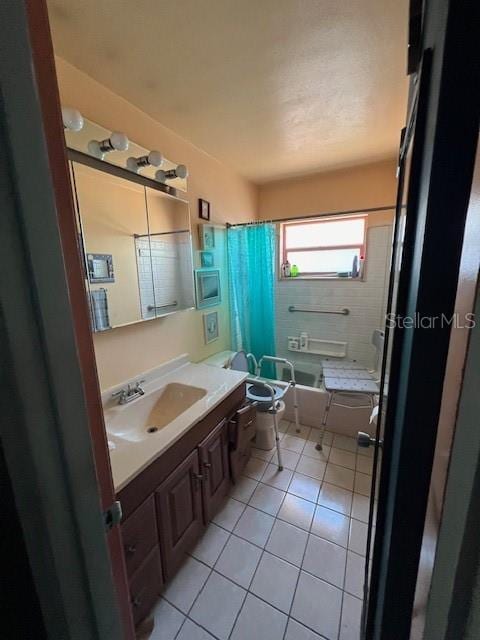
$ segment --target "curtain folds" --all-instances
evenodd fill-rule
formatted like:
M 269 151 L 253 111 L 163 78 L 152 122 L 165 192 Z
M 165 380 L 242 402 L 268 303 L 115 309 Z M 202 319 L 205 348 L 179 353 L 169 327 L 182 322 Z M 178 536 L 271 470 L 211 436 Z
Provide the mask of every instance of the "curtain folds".
M 230 318 L 232 351 L 242 350 L 253 353 L 257 360 L 264 355 L 275 355 L 275 259 L 276 239 L 275 226 L 271 224 L 258 224 L 241 227 L 234 227 L 227 230 L 229 288 L 230 300 Z M 262 375 L 272 378 L 276 378 L 274 365 L 270 363 L 262 368 Z

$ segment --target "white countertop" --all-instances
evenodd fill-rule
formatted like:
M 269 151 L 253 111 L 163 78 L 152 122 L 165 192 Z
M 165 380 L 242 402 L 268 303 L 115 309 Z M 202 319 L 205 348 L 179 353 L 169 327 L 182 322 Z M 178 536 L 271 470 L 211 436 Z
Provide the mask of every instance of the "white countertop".
M 159 456 L 163 453 L 219 404 L 247 378 L 247 373 L 207 365 L 190 363 L 187 356 L 182 356 L 157 368 L 102 393 L 102 397 L 115 492 L 119 491 Z M 177 383 L 205 390 L 205 395 L 176 417 L 168 424 L 154 433 L 146 434 L 145 421 L 165 386 L 172 383 Z M 120 406 L 112 397 L 112 393 L 139 379 L 146 381 L 141 385 L 146 395 Z

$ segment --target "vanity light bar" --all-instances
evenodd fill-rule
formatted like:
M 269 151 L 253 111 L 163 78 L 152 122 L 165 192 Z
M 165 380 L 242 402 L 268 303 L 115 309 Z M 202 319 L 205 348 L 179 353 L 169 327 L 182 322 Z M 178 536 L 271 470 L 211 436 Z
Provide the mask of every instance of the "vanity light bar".
M 176 168 L 165 171 L 164 170 L 160 170 L 155 173 L 155 177 L 158 181 L 163 183 L 169 180 L 177 178 L 183 179 L 187 178 L 188 174 L 188 170 L 186 166 L 180 163 Z
M 129 146 L 129 140 L 125 133 L 119 132 L 112 132 L 109 138 L 102 140 L 103 141 L 91 140 L 88 144 L 88 151 L 94 156 L 100 159 L 103 159 L 105 154 L 115 150 L 122 151 L 128 150 Z
M 153 150 L 146 155 L 138 157 L 129 157 L 126 164 L 127 168 L 132 171 L 137 172 L 143 167 L 152 166 L 158 167 L 162 165 L 164 161 L 162 154 L 159 151 Z

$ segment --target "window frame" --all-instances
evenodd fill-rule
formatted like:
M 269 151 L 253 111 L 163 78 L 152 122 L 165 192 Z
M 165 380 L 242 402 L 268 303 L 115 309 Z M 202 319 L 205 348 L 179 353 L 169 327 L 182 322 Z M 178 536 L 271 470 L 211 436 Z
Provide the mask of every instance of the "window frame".
M 298 276 L 294 277 L 283 277 L 281 271 L 281 266 L 287 259 L 287 253 L 294 251 L 302 252 L 315 251 L 327 251 L 343 249 L 359 249 L 360 255 L 364 255 L 364 266 L 366 261 L 366 250 L 367 238 L 368 218 L 368 214 L 355 214 L 353 215 L 329 216 L 314 218 L 307 218 L 303 220 L 298 220 L 290 222 L 286 221 L 280 223 L 281 228 L 280 233 L 280 241 L 281 245 L 279 253 L 280 258 L 279 269 L 279 280 L 285 280 L 308 279 L 348 280 L 349 281 L 354 280 L 363 281 L 365 270 L 363 270 L 363 274 L 357 278 L 337 276 L 337 272 L 299 272 Z M 364 222 L 364 227 L 363 240 L 361 244 L 343 244 L 323 246 L 318 245 L 296 248 L 287 249 L 286 238 L 286 233 L 287 227 L 302 226 L 313 224 L 354 220 L 355 219 L 362 219 Z

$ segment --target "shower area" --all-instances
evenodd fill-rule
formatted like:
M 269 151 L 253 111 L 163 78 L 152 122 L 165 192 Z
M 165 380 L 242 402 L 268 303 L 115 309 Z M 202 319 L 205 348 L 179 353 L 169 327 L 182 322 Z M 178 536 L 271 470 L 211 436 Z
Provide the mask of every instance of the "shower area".
M 381 362 L 381 337 L 385 324 L 392 243 L 394 211 L 390 209 L 352 213 L 301 219 L 262 222 L 229 228 L 228 233 L 232 350 L 243 350 L 253 353 L 258 360 L 263 355 L 274 355 L 294 363 L 301 423 L 314 427 L 320 427 L 328 398 L 324 375 L 325 367 L 352 366 L 369 372 L 373 380 L 378 379 Z M 371 431 L 369 421 L 371 410 L 358 395 L 346 393 L 342 399 L 343 406 L 331 406 L 327 428 L 353 437 L 358 430 Z M 261 376 L 286 384 L 290 379 L 289 366 L 278 364 L 262 370 Z M 292 394 L 287 393 L 285 419 L 294 420 Z

